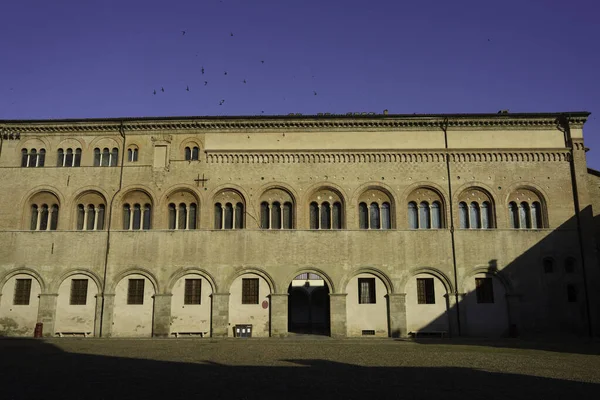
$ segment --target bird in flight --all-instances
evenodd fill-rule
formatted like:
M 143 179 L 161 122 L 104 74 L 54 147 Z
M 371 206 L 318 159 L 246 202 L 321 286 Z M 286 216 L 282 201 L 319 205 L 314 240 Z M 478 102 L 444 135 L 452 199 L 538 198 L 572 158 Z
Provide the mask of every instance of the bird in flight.
M 263 65 L 265 61 L 263 60 L 261 60 L 261 62 Z
M 233 37 L 234 36 L 232 32 L 230 32 L 230 36 Z
M 204 85 L 205 87 L 208 83 L 208 81 L 204 81 Z
M 162 86 L 161 88 L 161 92 L 164 92 L 164 88 Z
M 313 92 L 316 97 L 317 93 L 316 90 L 315 92 L 314 90 Z
M 202 65 L 201 72 L 203 75 L 205 71 L 203 66 Z
M 154 89 L 153 94 L 156 95 L 156 90 L 155 91 Z
M 223 104 L 225 100 L 221 100 L 219 103 L 219 105 L 222 105 Z
M 186 86 L 186 91 L 189 91 L 189 86 Z
M 180 31 L 182 32 L 182 36 L 186 34 L 186 31 Z
M 245 85 L 247 83 L 245 79 L 244 78 L 243 82 Z
M 227 75 L 227 71 L 226 72 L 225 70 L 224 75 Z

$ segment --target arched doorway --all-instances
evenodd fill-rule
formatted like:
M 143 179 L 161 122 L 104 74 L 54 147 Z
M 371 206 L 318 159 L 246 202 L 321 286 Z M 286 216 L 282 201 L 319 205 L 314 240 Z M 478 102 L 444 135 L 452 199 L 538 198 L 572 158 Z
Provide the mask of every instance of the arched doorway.
M 328 286 L 324 279 L 317 274 L 311 273 L 304 273 L 295 277 L 292 281 L 288 289 L 288 332 L 292 333 L 303 334 L 330 335 L 330 308 L 329 295 L 330 291 Z

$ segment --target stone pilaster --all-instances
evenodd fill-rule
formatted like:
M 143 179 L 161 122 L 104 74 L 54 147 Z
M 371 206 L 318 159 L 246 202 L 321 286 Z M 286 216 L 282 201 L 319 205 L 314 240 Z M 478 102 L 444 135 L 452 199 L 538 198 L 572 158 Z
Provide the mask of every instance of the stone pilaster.
M 447 311 L 449 326 L 449 336 L 456 337 L 460 336 L 458 318 L 459 320 L 459 314 L 463 312 L 463 310 L 458 308 L 457 302 L 457 298 L 455 293 L 447 293 L 444 297 L 446 298 L 447 304 Z
M 331 337 L 338 338 L 343 338 L 347 337 L 347 318 L 346 301 L 347 293 L 330 293 L 330 321 Z
M 43 324 L 43 336 L 48 337 L 52 337 L 55 333 L 54 331 L 55 321 L 57 300 L 58 294 L 39 294 L 39 304 L 37 320 Z
M 230 293 L 214 293 L 211 295 L 212 299 L 212 309 L 211 332 L 211 337 L 227 337 L 229 332 L 229 303 Z
M 284 337 L 288 335 L 288 293 L 283 294 L 271 294 L 270 297 L 270 313 L 271 331 L 270 333 L 271 337 Z
M 102 314 L 102 296 L 100 293 L 95 296 L 96 305 L 95 303 L 95 316 L 94 331 L 93 333 L 94 337 L 100 337 L 100 330 Z
M 390 336 L 395 338 L 406 337 L 408 333 L 407 332 L 406 303 L 405 304 L 406 293 L 393 293 L 388 295 L 388 306 L 390 329 Z
M 111 337 L 114 311 L 115 294 L 105 294 L 103 295 L 104 299 L 104 304 L 102 314 L 102 324 L 101 331 L 99 336 L 104 337 Z
M 170 333 L 171 317 L 171 306 L 172 294 L 155 294 L 154 297 L 153 324 L 153 337 L 169 337 Z

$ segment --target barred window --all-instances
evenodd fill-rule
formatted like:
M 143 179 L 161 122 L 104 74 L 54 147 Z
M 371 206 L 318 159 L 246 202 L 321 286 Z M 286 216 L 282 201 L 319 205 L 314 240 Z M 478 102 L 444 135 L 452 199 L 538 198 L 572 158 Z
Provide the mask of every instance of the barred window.
M 417 278 L 417 294 L 418 304 L 435 304 L 434 279 L 435 278 Z
M 475 278 L 476 284 L 476 293 L 477 303 L 494 303 L 493 287 L 493 283 L 492 278 L 485 277 L 487 278 Z
M 29 305 L 30 301 L 31 287 L 32 279 L 16 279 L 15 287 L 13 305 Z
M 127 304 L 132 305 L 142 305 L 144 301 L 144 289 L 145 279 L 129 279 L 128 284 L 128 291 Z
M 359 304 L 376 304 L 375 282 L 375 278 L 358 278 Z
M 201 304 L 201 287 L 202 279 L 185 279 L 184 304 L 188 305 L 189 304 Z
M 87 299 L 88 279 L 73 279 L 71 282 L 70 305 L 86 305 Z
M 259 300 L 259 278 L 242 278 L 242 304 L 258 304 Z

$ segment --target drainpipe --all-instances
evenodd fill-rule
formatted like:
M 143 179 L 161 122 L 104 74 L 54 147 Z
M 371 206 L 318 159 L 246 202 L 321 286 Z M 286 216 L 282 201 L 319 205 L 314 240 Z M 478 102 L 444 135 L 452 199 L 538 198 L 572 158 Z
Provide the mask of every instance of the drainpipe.
M 447 135 L 448 123 L 448 117 L 445 117 L 440 127 L 444 133 L 445 146 L 446 154 L 445 154 L 447 174 L 449 200 L 450 222 L 451 245 L 452 249 L 452 257 L 454 277 L 455 298 L 457 321 L 458 336 L 461 336 L 461 325 L 459 303 L 459 301 L 456 255 L 455 236 L 453 209 L 452 189 L 451 182 L 450 159 L 448 149 L 448 139 Z
M 110 238 L 112 223 L 112 219 L 113 203 L 115 198 L 122 190 L 124 166 L 124 158 L 126 150 L 126 137 L 123 125 L 123 121 L 120 122 L 119 131 L 122 138 L 121 164 L 120 166 L 119 185 L 118 190 L 114 193 L 107 208 L 108 210 L 108 218 L 106 242 L 106 247 L 104 263 L 102 302 L 100 318 L 100 323 L 99 336 L 102 337 L 105 306 L 105 298 L 107 278 L 107 272 L 110 247 Z
M 593 332 L 589 300 L 585 263 L 585 256 L 581 223 L 579 200 L 574 158 L 574 152 L 570 128 L 569 115 L 561 115 L 557 121 L 557 128 L 564 133 L 565 143 L 566 146 L 569 151 L 570 159 L 569 161 L 572 187 L 574 209 L 575 213 L 579 246 L 582 270 L 582 274 L 584 289 L 584 294 L 586 310 L 586 316 L 588 323 L 588 333 L 590 337 L 593 337 Z

